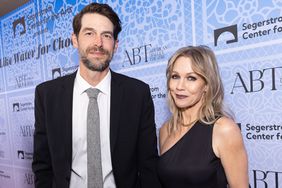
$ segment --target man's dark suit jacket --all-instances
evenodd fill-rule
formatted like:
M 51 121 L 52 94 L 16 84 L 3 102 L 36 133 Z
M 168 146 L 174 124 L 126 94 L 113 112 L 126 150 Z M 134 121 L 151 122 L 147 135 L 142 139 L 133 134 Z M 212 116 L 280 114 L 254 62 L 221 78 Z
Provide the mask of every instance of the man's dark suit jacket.
M 133 188 L 137 187 L 148 188 L 155 188 L 159 187 L 159 183 L 156 172 L 157 149 L 156 138 L 156 133 L 154 119 L 154 109 L 148 85 L 135 79 L 113 72 L 112 71 L 111 88 L 110 127 L 110 141 L 113 172 L 117 188 Z M 34 143 L 34 153 L 32 167 L 35 177 L 35 188 L 68 188 L 70 181 L 72 158 L 72 116 L 77 114 L 72 114 L 72 108 L 74 81 L 76 73 L 43 83 L 37 86 L 35 92 L 35 120 Z

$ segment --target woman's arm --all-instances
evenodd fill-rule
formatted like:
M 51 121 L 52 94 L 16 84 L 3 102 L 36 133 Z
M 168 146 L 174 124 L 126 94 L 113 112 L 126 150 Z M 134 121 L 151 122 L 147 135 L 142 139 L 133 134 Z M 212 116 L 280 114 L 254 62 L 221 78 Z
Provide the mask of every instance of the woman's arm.
M 231 188 L 249 188 L 248 175 L 248 159 L 246 151 L 244 145 L 242 137 L 241 132 L 237 124 L 232 120 L 225 117 L 222 117 L 215 123 L 213 135 L 213 147 L 215 154 L 219 157 L 224 168 L 228 183 Z

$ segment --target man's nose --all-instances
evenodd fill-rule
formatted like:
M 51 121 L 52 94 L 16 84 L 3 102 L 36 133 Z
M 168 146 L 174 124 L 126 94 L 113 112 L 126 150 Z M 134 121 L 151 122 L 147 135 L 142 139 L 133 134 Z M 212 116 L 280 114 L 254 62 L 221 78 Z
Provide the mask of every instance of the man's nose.
M 101 47 L 103 43 L 102 38 L 103 37 L 99 35 L 95 37 L 94 40 L 94 44 L 99 47 Z

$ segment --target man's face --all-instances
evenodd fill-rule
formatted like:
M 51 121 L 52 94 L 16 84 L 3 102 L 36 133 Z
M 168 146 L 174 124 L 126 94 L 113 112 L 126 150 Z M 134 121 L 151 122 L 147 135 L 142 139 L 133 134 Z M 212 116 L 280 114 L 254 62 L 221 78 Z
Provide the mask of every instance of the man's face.
M 101 72 L 107 69 L 115 51 L 116 51 L 118 45 L 118 41 L 114 39 L 113 33 L 114 27 L 111 21 L 106 17 L 102 15 L 94 13 L 87 13 L 82 18 L 81 25 L 81 29 L 78 35 L 73 34 L 72 37 L 74 47 L 78 49 L 80 56 L 80 60 L 82 63 L 82 65 L 91 70 Z

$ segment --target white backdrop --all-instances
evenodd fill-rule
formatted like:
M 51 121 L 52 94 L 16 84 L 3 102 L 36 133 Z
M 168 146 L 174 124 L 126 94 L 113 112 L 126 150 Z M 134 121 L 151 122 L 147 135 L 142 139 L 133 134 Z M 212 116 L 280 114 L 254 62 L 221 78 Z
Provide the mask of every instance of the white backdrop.
M 188 45 L 207 45 L 215 51 L 219 64 L 225 89 L 226 102 L 235 113 L 237 123 L 240 125 L 249 157 L 249 168 L 250 186 L 255 188 L 282 187 L 282 38 L 282 2 L 278 0 L 197 0 L 99 0 L 109 4 L 119 15 L 122 22 L 123 30 L 119 37 L 119 48 L 110 67 L 116 71 L 143 80 L 150 85 L 155 106 L 157 129 L 169 117 L 169 113 L 166 102 L 166 85 L 165 70 L 168 58 L 179 48 Z M 78 64 L 78 56 L 77 52 L 70 43 L 73 16 L 86 5 L 93 1 L 59 0 L 31 0 L 30 2 L 14 11 L 0 18 L 0 151 L 0 188 L 34 188 L 31 166 L 33 152 L 34 110 L 34 88 L 39 83 L 74 72 Z

